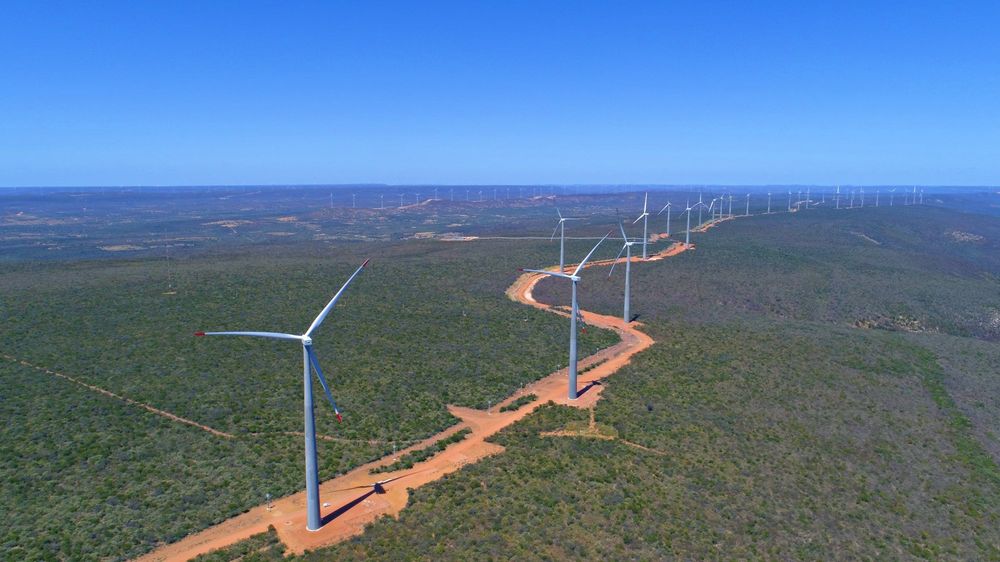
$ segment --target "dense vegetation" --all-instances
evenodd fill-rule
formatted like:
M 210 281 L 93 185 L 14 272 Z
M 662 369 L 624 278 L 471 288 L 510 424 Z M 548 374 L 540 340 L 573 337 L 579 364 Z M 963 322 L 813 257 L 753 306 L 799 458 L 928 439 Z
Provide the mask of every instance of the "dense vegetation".
M 415 464 L 423 461 L 442 451 L 450 445 L 458 442 L 464 439 L 472 431 L 468 428 L 464 428 L 443 439 L 441 439 L 426 447 L 409 452 L 401 456 L 397 461 L 387 465 L 374 468 L 369 471 L 373 474 L 391 472 L 398 470 L 412 468 Z
M 519 397 L 508 404 L 501 407 L 499 412 L 515 411 L 519 409 L 523 406 L 537 400 L 537 395 L 533 394 L 528 394 Z
M 998 226 L 989 219 L 936 210 L 907 208 L 911 215 L 808 213 L 767 217 L 727 224 L 697 238 L 698 249 L 674 259 L 635 267 L 634 307 L 658 342 L 607 382 L 595 419 L 614 428 L 617 439 L 541 437 L 542 432 L 587 425 L 587 412 L 550 405 L 502 433 L 498 440 L 507 450 L 415 491 L 399 520 L 381 519 L 361 537 L 304 557 L 309 560 L 361 559 L 479 559 L 846 558 L 1000 559 L 1000 474 L 996 430 L 1000 414 L 996 361 L 1000 356 L 990 318 L 998 299 Z M 621 278 L 606 281 L 595 269 L 581 284 L 586 302 L 609 314 L 620 309 Z M 544 282 L 534 295 L 542 301 L 562 302 L 561 284 Z
M 285 548 L 272 525 L 267 532 L 256 535 L 229 548 L 221 549 L 196 557 L 194 562 L 226 562 L 237 560 L 244 562 L 277 562 L 285 559 L 284 554 Z
M 301 355 L 295 345 L 249 338 L 193 338 L 196 329 L 261 329 L 300 333 L 365 255 L 374 259 L 315 337 L 315 347 L 346 418 L 338 425 L 316 384 L 317 431 L 347 441 L 319 441 L 321 477 L 328 478 L 426 437 L 455 423 L 444 406 L 451 403 L 482 408 L 565 364 L 566 326 L 564 319 L 512 303 L 502 293 L 522 265 L 551 262 L 553 243 L 521 244 L 502 241 L 471 244 L 410 241 L 376 246 L 369 244 L 246 247 L 181 259 L 9 264 L 0 275 L 0 304 L 5 321 L 0 331 L 0 351 L 237 436 L 230 440 L 169 421 L 69 382 L 7 360 L 0 361 L 0 376 L 4 376 L 2 450 L 3 504 L 19 506 L 8 513 L 5 543 L 28 559 L 56 551 L 74 553 L 74 558 L 123 559 L 260 504 L 265 493 L 279 496 L 299 490 L 302 478 L 301 431 Z M 615 342 L 612 333 L 589 329 L 580 339 L 585 354 Z M 59 502 L 36 491 L 42 487 L 64 491 Z M 65 527 L 65 517 L 88 522 L 83 526 Z
M 546 407 L 507 430 L 499 440 L 508 450 L 415 491 L 399 520 L 381 519 L 361 537 L 305 558 L 309 560 L 426 558 L 458 560 L 501 558 L 525 559 L 800 558 L 875 558 L 986 559 L 1000 557 L 1000 482 L 962 415 L 940 394 L 941 370 L 933 354 L 895 333 L 825 328 L 814 324 L 762 322 L 751 326 L 676 324 L 657 330 L 656 336 L 671 342 L 655 346 L 608 382 L 595 418 L 615 428 L 623 439 L 667 454 L 639 450 L 619 440 L 541 437 L 538 433 L 585 422 L 587 412 L 561 407 Z
M 695 237 L 697 249 L 669 260 L 633 266 L 633 310 L 658 342 L 607 382 L 594 414 L 604 438 L 541 437 L 540 432 L 588 427 L 589 412 L 547 405 L 497 436 L 507 450 L 414 491 L 399 520 L 381 519 L 359 538 L 304 556 L 308 559 L 505 559 L 818 558 L 822 557 L 1000 559 L 1000 380 L 994 368 L 1000 358 L 1000 228 L 994 219 L 928 207 L 831 212 L 819 210 L 734 221 Z M 375 259 L 317 335 L 316 347 L 346 418 L 340 426 L 317 395 L 319 432 L 356 441 L 319 443 L 324 478 L 450 426 L 448 402 L 482 408 L 565 363 L 566 319 L 510 303 L 502 295 L 519 266 L 550 265 L 556 255 L 549 241 L 410 242 L 373 245 L 333 243 L 303 234 L 295 246 L 263 237 L 170 259 L 6 264 L 0 274 L 0 350 L 238 436 L 228 440 L 173 422 L 14 362 L 0 361 L 0 415 L 0 497 L 10 508 L 1 544 L 10 559 L 122 559 L 183 535 L 301 485 L 301 438 L 290 434 L 301 426 L 300 356 L 294 346 L 257 340 L 191 338 L 193 329 L 245 328 L 301 331 L 364 255 Z M 621 307 L 621 277 L 600 268 L 585 272 L 580 297 L 582 308 L 618 315 Z M 272 530 L 205 559 L 275 560 L 284 551 Z M 496 232 L 540 231 L 542 215 L 521 209 L 521 224 L 500 212 L 486 220 Z M 533 294 L 544 303 L 565 304 L 565 284 L 544 281 Z M 581 340 L 583 354 L 613 342 L 611 334 L 589 329 Z M 567 255 L 583 255 L 593 241 L 572 240 Z M 595 222 L 573 227 L 588 234 L 607 231 Z M 609 243 L 595 257 L 612 257 L 618 248 Z
M 1000 340 L 1000 223 L 994 218 L 923 207 L 866 208 L 848 211 L 814 210 L 738 219 L 692 237 L 697 249 L 666 260 L 632 268 L 632 310 L 643 321 L 658 323 L 682 317 L 692 322 L 725 322 L 731 318 L 764 316 L 775 319 L 813 320 L 844 325 L 923 332 L 938 332 Z M 612 279 L 593 269 L 580 284 L 580 297 L 590 308 L 608 314 L 621 314 L 623 281 L 617 270 Z M 547 280 L 540 283 L 534 295 L 545 302 L 559 302 L 568 297 L 562 284 Z

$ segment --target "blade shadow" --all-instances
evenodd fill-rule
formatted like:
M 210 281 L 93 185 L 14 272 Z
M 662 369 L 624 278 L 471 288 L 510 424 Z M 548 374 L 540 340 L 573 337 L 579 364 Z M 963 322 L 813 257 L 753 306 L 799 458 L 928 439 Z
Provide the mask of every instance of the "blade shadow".
M 345 504 L 321 518 L 321 525 L 325 525 L 330 522 L 341 516 L 372 495 L 376 494 L 376 490 L 372 489 L 372 490 Z
M 596 386 L 602 385 L 601 381 L 597 380 L 591 382 L 577 392 L 578 397 L 582 396 L 591 389 Z

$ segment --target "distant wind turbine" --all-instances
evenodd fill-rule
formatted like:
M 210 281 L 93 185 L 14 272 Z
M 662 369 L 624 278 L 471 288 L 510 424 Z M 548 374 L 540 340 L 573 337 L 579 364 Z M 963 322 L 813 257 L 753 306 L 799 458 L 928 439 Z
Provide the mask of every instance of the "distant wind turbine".
M 694 207 L 691 206 L 689 200 L 686 204 L 686 208 L 684 212 L 687 214 L 687 226 L 685 236 L 685 246 L 688 247 L 690 246 L 690 229 L 692 210 L 699 207 L 708 207 L 701 201 L 697 202 Z M 714 199 L 713 202 L 714 205 Z
M 666 205 L 657 213 L 657 217 L 665 210 L 667 213 L 667 225 L 666 234 L 668 238 L 670 236 L 671 222 L 671 206 L 672 208 L 671 202 L 668 201 Z
M 556 208 L 559 219 L 550 239 L 550 240 L 554 239 L 556 232 L 560 232 L 560 255 L 559 270 L 561 273 L 565 271 L 564 260 L 565 225 L 565 221 L 574 220 L 580 220 L 579 218 L 567 217 L 563 217 L 560 211 Z
M 647 260 L 647 243 L 648 239 L 647 230 L 649 212 L 647 212 L 648 192 L 645 195 L 644 200 L 643 211 L 633 223 L 634 224 L 638 223 L 639 219 L 643 221 L 643 249 L 642 256 L 643 260 Z
M 312 348 L 312 336 L 329 314 L 350 284 L 368 263 L 367 258 L 361 265 L 347 280 L 314 320 L 304 334 L 298 335 L 284 333 L 248 331 L 196 332 L 195 336 L 246 336 L 297 341 L 301 343 L 303 354 L 304 420 L 307 514 L 307 530 L 316 531 L 321 527 L 316 442 L 311 368 L 315 372 L 339 422 L 343 418 L 334 400 L 327 382 L 322 372 L 316 355 Z
M 623 252 L 626 253 L 625 272 L 624 306 L 623 317 L 624 324 L 628 324 L 631 320 L 630 311 L 630 274 L 631 252 L 631 247 L 634 242 L 629 240 L 624 230 L 623 226 L 619 221 L 619 225 L 624 242 L 622 248 L 614 261 L 608 275 L 610 278 L 617 263 Z
M 530 269 L 521 269 L 521 271 L 537 273 L 567 279 L 572 282 L 570 325 L 570 337 L 568 379 L 568 399 L 573 400 L 578 398 L 577 381 L 577 324 L 579 313 L 577 298 L 577 284 L 580 280 L 579 273 L 584 267 L 586 263 L 602 242 L 610 236 L 611 231 L 598 242 L 579 264 L 571 275 L 560 272 Z

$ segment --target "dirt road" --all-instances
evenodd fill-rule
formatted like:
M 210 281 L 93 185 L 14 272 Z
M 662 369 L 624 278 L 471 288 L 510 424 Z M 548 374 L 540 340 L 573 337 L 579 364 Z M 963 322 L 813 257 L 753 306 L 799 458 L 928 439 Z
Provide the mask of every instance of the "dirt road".
M 409 470 L 370 475 L 369 469 L 390 464 L 394 461 L 388 457 L 359 467 L 344 475 L 321 483 L 320 490 L 324 525 L 318 532 L 305 531 L 305 493 L 301 492 L 275 501 L 270 509 L 261 506 L 172 544 L 166 545 L 140 558 L 144 561 L 185 561 L 195 556 L 230 545 L 266 530 L 272 524 L 290 552 L 297 553 L 333 544 L 363 532 L 364 526 L 384 515 L 396 516 L 408 503 L 408 488 L 418 488 L 481 458 L 501 452 L 504 447 L 486 442 L 487 438 L 523 418 L 548 401 L 579 407 L 589 407 L 599 399 L 603 386 L 593 385 L 570 404 L 567 398 L 567 369 L 561 369 L 525 387 L 494 406 L 490 412 L 454 406 L 448 410 L 462 422 L 422 442 L 400 451 L 399 455 L 428 446 L 466 427 L 471 431 L 465 438 Z M 619 343 L 579 361 L 579 385 L 583 387 L 612 375 L 629 362 L 632 356 L 652 345 L 654 340 L 639 330 L 639 323 L 624 324 L 621 318 L 581 311 L 584 323 L 616 331 L 622 339 Z M 546 276 L 535 273 L 527 273 L 520 276 L 506 291 L 507 296 L 518 302 L 565 316 L 563 311 L 535 301 L 531 294 L 535 284 Z M 650 261 L 661 260 L 694 247 L 677 243 L 650 257 Z M 500 407 L 529 394 L 538 396 L 533 401 L 512 412 L 498 412 Z M 401 479 L 384 485 L 384 493 L 377 493 L 372 489 L 347 489 L 397 477 Z M 609 265 L 613 260 L 591 262 L 587 267 Z

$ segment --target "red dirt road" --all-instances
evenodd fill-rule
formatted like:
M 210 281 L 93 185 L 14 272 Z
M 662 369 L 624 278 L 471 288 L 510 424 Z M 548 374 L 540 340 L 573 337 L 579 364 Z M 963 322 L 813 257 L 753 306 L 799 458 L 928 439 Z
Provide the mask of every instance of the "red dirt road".
M 602 386 L 595 385 L 570 404 L 567 398 L 567 369 L 562 369 L 528 385 L 494 406 L 491 412 L 452 406 L 448 410 L 462 422 L 398 453 L 424 448 L 464 428 L 472 430 L 465 438 L 409 470 L 372 475 L 368 473 L 371 468 L 392 463 L 393 459 L 387 457 L 359 467 L 339 477 L 320 484 L 323 519 L 338 511 L 339 515 L 329 521 L 318 531 L 310 532 L 305 529 L 305 493 L 301 492 L 274 501 L 272 509 L 261 506 L 176 542 L 162 547 L 138 559 L 142 561 L 186 561 L 198 555 L 230 545 L 266 530 L 272 524 L 290 552 L 297 553 L 333 544 L 363 532 L 365 525 L 384 515 L 396 516 L 408 503 L 408 488 L 418 488 L 481 458 L 501 452 L 504 448 L 484 440 L 526 416 L 548 401 L 579 407 L 591 407 L 600 397 Z M 613 375 L 637 353 L 652 345 L 654 340 L 638 329 L 639 323 L 624 325 L 621 318 L 580 311 L 585 323 L 617 332 L 621 339 L 619 343 L 581 360 L 579 382 L 581 387 Z M 520 276 L 505 292 L 512 300 L 562 315 L 567 313 L 534 300 L 531 290 L 545 275 L 527 273 Z M 513 412 L 498 412 L 500 407 L 528 394 L 535 394 L 538 398 Z M 384 495 L 364 490 L 343 490 L 397 477 L 403 478 L 385 485 Z M 673 256 L 694 247 L 676 243 L 648 259 L 654 261 Z M 612 264 L 613 259 L 591 262 L 587 267 Z

